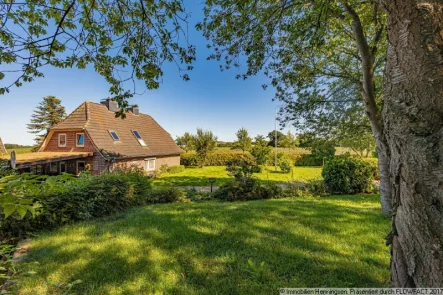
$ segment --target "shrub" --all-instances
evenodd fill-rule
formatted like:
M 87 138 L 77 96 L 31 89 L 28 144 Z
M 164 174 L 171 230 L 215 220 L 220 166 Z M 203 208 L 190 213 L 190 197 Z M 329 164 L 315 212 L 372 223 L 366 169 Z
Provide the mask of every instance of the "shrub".
M 16 174 L 15 169 L 14 171 L 11 167 L 10 169 L 9 161 L 0 159 L 0 178 L 2 178 L 2 177 Z
M 302 154 L 304 155 L 299 155 L 295 158 L 294 163 L 295 166 L 322 166 L 323 164 L 323 159 L 319 159 L 309 154 Z
M 327 192 L 324 180 L 320 180 L 322 179 L 318 180 L 312 180 L 308 181 L 305 185 L 305 191 L 309 193 L 310 195 L 315 196 L 322 196 L 327 194 Z
M 208 192 L 198 191 L 194 189 L 191 189 L 186 191 L 186 196 L 189 200 L 193 202 L 197 202 L 213 200 L 213 198 L 212 194 Z
M 160 188 L 156 188 L 151 191 L 149 197 L 148 202 L 151 203 L 164 203 L 179 202 L 184 200 L 186 196 L 185 192 L 177 188 L 173 187 L 162 187 Z
M 335 154 L 335 148 L 333 144 L 329 142 L 327 142 L 319 141 L 318 143 L 314 144 L 311 148 L 311 157 L 317 161 L 322 163 L 328 161 L 328 160 L 333 158 Z
M 282 172 L 285 173 L 289 173 L 291 170 L 293 165 L 290 159 L 286 157 L 282 157 L 279 161 L 279 166 Z
M 335 158 L 327 162 L 323 168 L 322 173 L 327 190 L 331 193 L 336 194 L 355 194 L 365 192 L 367 192 L 373 179 L 373 173 L 369 164 L 359 159 L 348 157 L 335 157 Z
M 185 166 L 183 165 L 175 165 L 177 166 L 172 166 L 168 167 L 167 172 L 173 174 L 179 173 L 184 171 L 185 170 Z
M 17 211 L 5 219 L 4 208 L 0 207 L 0 237 L 7 239 L 18 237 L 24 237 L 39 230 L 54 228 L 63 224 L 105 216 L 114 213 L 123 211 L 128 208 L 153 202 L 150 194 L 151 184 L 148 178 L 144 176 L 142 172 L 125 170 L 110 174 L 95 176 L 84 174 L 78 179 L 73 178 L 63 181 L 65 176 L 56 176 L 40 184 L 34 183 L 33 189 L 24 191 L 27 199 L 34 203 L 35 217 L 28 211 L 22 218 Z M 20 181 L 25 183 L 26 179 Z
M 229 161 L 240 158 L 244 158 L 246 157 L 254 161 L 254 157 L 250 153 L 228 152 L 215 152 L 213 153 L 209 153 L 206 157 L 205 161 L 204 166 L 226 166 Z M 196 153 L 186 153 L 181 155 L 181 165 L 188 167 L 194 167 L 198 166 L 198 161 Z
M 218 190 L 214 192 L 214 198 L 219 200 L 226 201 L 241 201 L 263 199 L 279 198 L 283 196 L 283 189 L 274 184 L 269 183 L 267 184 L 261 184 L 257 179 L 251 178 L 244 181 L 240 181 L 236 180 L 224 183 L 220 186 Z
M 376 158 L 363 158 L 362 160 L 367 163 L 368 163 L 371 169 L 374 179 L 378 180 L 380 179 L 379 174 L 378 163 L 378 159 Z
M 261 172 L 261 168 L 256 164 L 255 160 L 252 159 L 248 157 L 238 157 L 227 162 L 226 169 L 228 172 L 228 174 L 238 180 L 242 180 L 251 178 L 253 173 Z

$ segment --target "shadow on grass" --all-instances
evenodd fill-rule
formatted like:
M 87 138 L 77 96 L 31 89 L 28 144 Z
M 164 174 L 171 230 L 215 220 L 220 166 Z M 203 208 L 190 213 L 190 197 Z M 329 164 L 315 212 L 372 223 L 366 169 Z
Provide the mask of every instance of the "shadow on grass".
M 382 244 L 383 231 L 388 228 L 389 221 L 381 219 L 378 208 L 356 208 L 319 199 L 301 200 L 258 201 L 238 203 L 177 204 L 157 205 L 131 210 L 121 219 L 111 222 L 86 223 L 63 228 L 55 233 L 46 235 L 36 241 L 29 258 L 40 261 L 39 280 L 24 282 L 30 285 L 43 282 L 51 284 L 70 279 L 80 279 L 84 282 L 75 288 L 81 294 L 148 294 L 157 292 L 167 294 L 243 294 L 247 293 L 268 294 L 275 293 L 279 287 L 367 287 L 386 286 L 389 279 L 387 249 Z M 265 262 L 263 275 L 253 274 L 248 265 L 248 258 L 256 263 Z M 385 251 L 385 259 L 377 259 Z

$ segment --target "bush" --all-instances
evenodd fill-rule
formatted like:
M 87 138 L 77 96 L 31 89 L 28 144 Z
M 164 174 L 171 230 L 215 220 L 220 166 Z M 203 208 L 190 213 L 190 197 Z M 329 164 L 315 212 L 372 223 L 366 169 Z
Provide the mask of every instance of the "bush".
M 294 163 L 295 166 L 322 166 L 323 164 L 323 159 L 319 159 L 309 154 L 302 154 L 304 155 L 299 155 L 295 158 Z
M 195 189 L 191 189 L 186 191 L 186 196 L 190 201 L 195 202 L 199 202 L 213 200 L 212 194 L 208 192 L 198 191 Z
M 172 174 L 176 174 L 184 171 L 185 170 L 185 166 L 183 165 L 175 165 L 177 166 L 172 166 L 168 167 L 167 172 Z
M 238 157 L 227 162 L 226 169 L 228 172 L 228 174 L 238 180 L 250 179 L 251 178 L 253 173 L 257 173 L 261 172 L 261 168 L 256 164 L 255 160 L 252 159 L 248 157 Z
M 373 176 L 375 180 L 379 180 L 380 179 L 379 174 L 378 163 L 378 159 L 376 158 L 363 158 L 362 160 L 367 163 L 368 163 L 371 169 Z
M 249 153 L 244 153 L 234 152 L 216 152 L 208 154 L 204 163 L 204 166 L 226 166 L 228 162 L 234 160 L 234 159 L 245 158 L 245 157 L 254 160 L 254 157 Z M 188 167 L 194 167 L 198 166 L 198 161 L 196 153 L 186 153 L 181 155 L 181 165 Z
M 64 182 L 58 180 L 63 178 L 63 176 L 54 177 L 50 183 L 56 183 L 52 187 L 44 182 L 40 184 L 34 184 L 32 190 L 26 191 L 26 199 L 34 202 L 35 217 L 29 212 L 22 217 L 16 212 L 6 218 L 2 207 L 0 205 L 0 237 L 6 240 L 28 236 L 36 231 L 52 229 L 61 225 L 77 221 L 88 220 L 118 212 L 122 212 L 128 208 L 155 202 L 173 202 L 179 199 L 178 194 L 173 191 L 168 191 L 165 196 L 151 193 L 151 181 L 139 171 L 133 170 L 127 170 L 114 173 L 95 176 L 84 174 L 79 179 L 73 178 Z
M 359 159 L 348 157 L 335 157 L 335 158 L 327 162 L 323 168 L 322 173 L 327 190 L 333 194 L 354 194 L 367 192 L 369 189 L 373 179 L 373 172 L 369 164 Z
M 149 195 L 148 202 L 149 203 L 165 203 L 180 202 L 184 200 L 186 196 L 185 192 L 177 188 L 173 187 L 162 187 L 160 188 L 156 188 L 151 191 Z
M 279 161 L 279 166 L 282 172 L 285 173 L 289 173 L 291 170 L 293 165 L 290 159 L 286 157 L 282 157 Z
M 311 180 L 307 182 L 305 186 L 305 191 L 306 191 L 312 196 L 322 196 L 327 194 L 327 192 L 324 180 Z
M 333 144 L 329 142 L 322 142 L 322 141 L 315 144 L 311 147 L 311 157 L 317 161 L 322 163 L 328 161 L 328 160 L 333 158 L 335 154 L 335 148 Z
M 15 169 L 14 171 L 11 167 L 10 169 L 9 161 L 0 159 L 0 178 L 2 178 L 2 177 L 16 174 Z
M 214 198 L 219 200 L 226 201 L 244 201 L 251 200 L 264 199 L 279 198 L 283 196 L 283 189 L 274 184 L 261 184 L 257 179 L 251 178 L 244 181 L 240 181 L 236 180 L 224 183 L 220 186 L 218 190 L 214 192 Z

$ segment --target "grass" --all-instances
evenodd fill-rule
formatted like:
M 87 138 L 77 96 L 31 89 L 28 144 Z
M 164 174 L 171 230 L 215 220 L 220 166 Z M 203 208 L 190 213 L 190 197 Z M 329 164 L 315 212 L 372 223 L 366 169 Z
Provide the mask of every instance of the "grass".
M 21 279 L 18 294 L 62 294 L 56 284 L 81 280 L 71 291 L 79 294 L 276 294 L 279 287 L 389 287 L 389 250 L 384 244 L 384 237 L 389 229 L 389 221 L 381 216 L 378 195 L 358 196 L 345 196 L 254 201 L 238 203 L 219 203 L 215 202 L 156 205 L 133 209 L 123 215 L 100 221 L 77 224 L 63 227 L 55 232 L 44 234 L 34 240 L 27 260 L 40 262 L 35 275 Z M 257 266 L 264 261 L 264 268 L 254 272 L 248 264 L 248 259 Z
M 31 153 L 33 148 L 34 147 L 21 147 L 19 148 L 7 149 L 8 154 L 10 154 L 13 150 L 17 153 L 15 154 Z
M 207 166 L 209 167 L 197 168 L 187 168 L 182 172 L 173 174 L 167 173 L 162 174 L 161 177 L 154 180 L 154 185 L 164 186 L 168 185 L 183 186 L 206 186 L 210 185 L 208 178 L 215 178 L 216 180 L 215 185 L 220 185 L 233 178 L 228 175 L 225 166 Z M 279 168 L 277 172 L 274 171 L 274 167 L 268 165 L 261 173 L 257 173 L 253 175 L 262 181 L 283 182 L 293 181 L 300 182 L 305 182 L 313 179 L 317 179 L 321 178 L 321 167 L 294 167 L 291 173 L 282 173 Z

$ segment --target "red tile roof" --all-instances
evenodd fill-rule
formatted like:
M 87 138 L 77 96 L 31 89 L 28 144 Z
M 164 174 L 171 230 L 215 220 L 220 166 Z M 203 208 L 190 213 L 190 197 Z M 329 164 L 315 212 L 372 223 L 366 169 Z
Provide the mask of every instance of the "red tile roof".
M 131 112 L 128 112 L 125 119 L 115 117 L 115 113 L 109 111 L 105 105 L 86 101 L 75 110 L 63 121 L 51 128 L 52 131 L 82 129 L 86 130 L 94 144 L 105 156 L 114 157 L 142 157 L 151 156 L 174 155 L 183 153 L 167 131 L 165 131 L 151 116 L 144 114 L 135 115 Z M 137 130 L 147 145 L 147 147 L 143 147 L 135 137 L 131 130 Z M 109 132 L 109 130 L 115 131 L 121 140 L 114 141 Z

